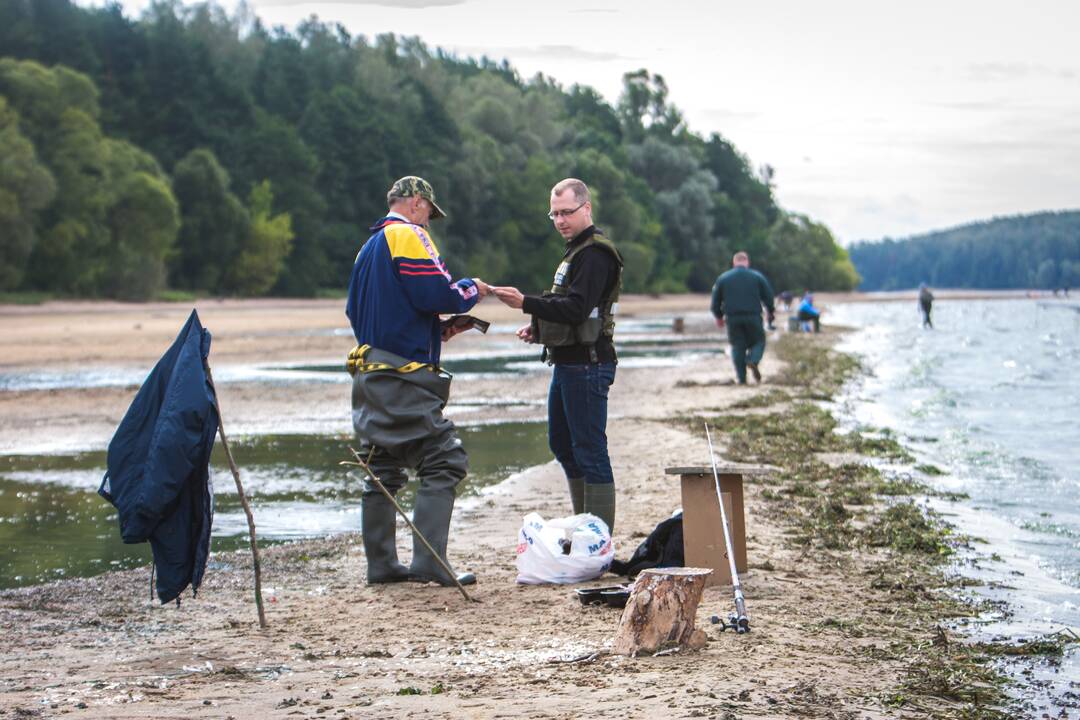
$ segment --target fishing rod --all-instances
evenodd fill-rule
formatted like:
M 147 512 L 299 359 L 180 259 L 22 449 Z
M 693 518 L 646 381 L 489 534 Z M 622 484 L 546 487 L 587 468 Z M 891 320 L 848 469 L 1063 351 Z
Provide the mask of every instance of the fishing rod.
M 745 606 L 745 601 L 738 575 L 729 522 L 723 503 L 719 476 L 712 442 L 708 424 L 704 423 L 709 449 L 711 462 L 714 478 L 717 498 L 720 509 L 729 566 L 733 587 L 736 612 L 731 614 L 727 623 L 723 623 L 717 614 L 711 617 L 711 623 L 716 624 L 721 624 L 721 630 L 732 629 L 740 634 L 749 632 L 750 628 Z

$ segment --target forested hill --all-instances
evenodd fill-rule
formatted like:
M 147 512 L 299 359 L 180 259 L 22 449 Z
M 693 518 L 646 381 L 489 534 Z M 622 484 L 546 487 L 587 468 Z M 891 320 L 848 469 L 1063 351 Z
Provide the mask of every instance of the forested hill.
M 1055 288 L 1080 286 L 1080 211 L 1045 212 L 1021 216 L 998 218 L 904 239 L 856 243 L 849 248 L 850 257 L 862 279 L 861 290 L 890 290 L 916 287 L 922 282 L 938 287 L 996 289 L 1015 288 Z
M 720 133 L 704 137 L 689 131 L 662 78 L 643 70 L 625 75 L 622 97 L 612 106 L 590 87 L 563 87 L 542 75 L 525 81 L 505 62 L 459 58 L 427 47 L 417 38 L 353 36 L 342 27 L 311 19 L 292 31 L 266 27 L 243 6 L 234 16 L 214 5 L 158 0 L 139 18 L 126 17 L 118 5 L 83 8 L 65 0 L 0 0 L 0 244 L 0 290 L 138 299 L 159 296 L 164 288 L 229 295 L 341 293 L 368 226 L 385 212 L 385 193 L 397 176 L 418 173 L 431 181 L 449 217 L 431 228 L 451 271 L 537 291 L 547 286 L 562 245 L 546 217 L 550 186 L 567 175 L 583 178 L 595 190 L 594 215 L 623 251 L 626 291 L 706 291 L 736 249 L 746 249 L 779 288 L 850 288 L 858 281 L 850 262 L 825 226 L 776 206 L 770 168 L 759 171 Z

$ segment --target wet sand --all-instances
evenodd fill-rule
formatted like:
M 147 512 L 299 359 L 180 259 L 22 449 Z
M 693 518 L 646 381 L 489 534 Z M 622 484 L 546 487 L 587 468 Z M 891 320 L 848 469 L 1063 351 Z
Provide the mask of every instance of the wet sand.
M 569 587 L 516 586 L 515 546 L 522 515 L 533 510 L 547 517 L 570 514 L 561 469 L 549 462 L 458 504 L 449 554 L 456 567 L 478 572 L 477 604 L 466 604 L 455 589 L 410 585 L 365 587 L 363 550 L 357 533 L 272 547 L 262 553 L 269 629 L 259 630 L 251 597 L 250 556 L 242 552 L 213 556 L 200 597 L 163 607 L 149 601 L 146 568 L 0 592 L 0 626 L 6 646 L 0 665 L 0 717 L 147 718 L 351 717 L 687 717 L 901 717 L 879 699 L 897 685 L 900 668 L 883 650 L 893 639 L 885 624 L 856 638 L 822 628 L 825 617 L 889 617 L 892 600 L 863 579 L 874 556 L 853 551 L 842 562 L 826 561 L 786 542 L 784 525 L 771 514 L 757 483 L 747 484 L 749 576 L 743 579 L 754 631 L 742 636 L 719 632 L 707 617 L 731 610 L 730 590 L 709 588 L 697 614 L 710 639 L 703 651 L 635 659 L 607 655 L 620 614 L 615 609 L 581 608 Z M 767 391 L 779 362 L 768 352 L 761 368 L 767 384 L 742 388 L 724 384 L 733 375 L 726 356 L 677 371 L 620 367 L 611 396 L 610 449 L 618 490 L 617 557 L 626 558 L 649 531 L 680 504 L 677 479 L 664 474 L 665 467 L 705 463 L 708 448 L 683 419 L 720 411 Z M 39 368 L 149 366 L 171 341 L 191 307 L 68 303 L 26 308 L 0 308 L 0 372 Z M 205 325 L 214 332 L 213 366 L 254 362 L 340 362 L 351 345 L 338 301 L 212 301 L 197 304 Z M 104 446 L 130 401 L 134 388 L 0 392 L 0 453 L 28 448 Z M 230 433 L 258 432 L 284 422 L 321 431 L 348 427 L 349 399 L 345 384 L 222 384 L 219 395 Z M 454 383 L 454 397 L 518 398 L 532 405 L 463 409 L 453 417 L 460 422 L 543 417 L 548 375 L 541 373 L 509 378 L 478 377 Z M 710 332 L 706 296 L 624 297 L 622 315 L 686 314 L 689 332 Z M 516 323 L 522 316 L 486 300 L 474 313 L 499 324 Z M 481 351 L 490 339 L 470 332 L 447 345 L 447 354 Z M 406 558 L 411 541 L 401 525 L 398 546 Z

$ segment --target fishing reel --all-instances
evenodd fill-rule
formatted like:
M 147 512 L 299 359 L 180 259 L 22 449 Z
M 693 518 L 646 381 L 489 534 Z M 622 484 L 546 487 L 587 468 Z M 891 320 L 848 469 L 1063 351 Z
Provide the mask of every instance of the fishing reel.
M 729 629 L 733 630 L 738 634 L 742 634 L 750 632 L 749 619 L 745 616 L 739 616 L 733 613 L 728 617 L 728 622 L 724 622 L 719 615 L 711 615 L 710 622 L 715 625 L 719 624 L 721 632 Z

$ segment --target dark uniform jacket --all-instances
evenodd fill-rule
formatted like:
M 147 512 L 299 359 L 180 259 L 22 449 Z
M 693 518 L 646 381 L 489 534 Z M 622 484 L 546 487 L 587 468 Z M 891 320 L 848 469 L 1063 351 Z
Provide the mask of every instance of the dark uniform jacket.
M 772 288 L 765 277 L 760 273 L 747 267 L 735 267 L 719 276 L 712 290 L 711 311 L 715 318 L 745 315 L 750 315 L 760 317 L 762 304 L 766 306 L 770 319 L 775 313 Z

